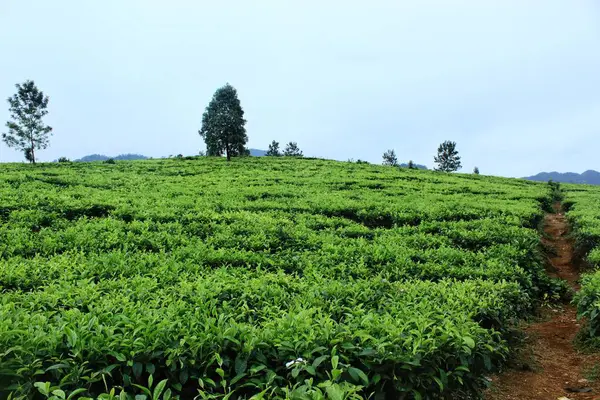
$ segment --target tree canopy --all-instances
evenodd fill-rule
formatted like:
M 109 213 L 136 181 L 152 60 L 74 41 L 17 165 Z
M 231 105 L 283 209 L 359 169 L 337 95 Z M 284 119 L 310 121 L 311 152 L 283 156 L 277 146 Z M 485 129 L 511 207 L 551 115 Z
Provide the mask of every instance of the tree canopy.
M 249 153 L 245 147 L 248 140 L 245 128 L 244 112 L 238 98 L 236 89 L 228 83 L 226 85 L 216 90 L 202 117 L 202 129 L 198 132 L 206 143 L 208 156 L 221 156 L 225 154 L 228 161 L 233 157 L 246 155 Z
M 271 144 L 269 144 L 268 150 L 265 155 L 268 156 L 280 156 L 282 155 L 279 149 L 280 143 L 274 140 L 273 140 Z
M 5 124 L 9 131 L 2 134 L 2 138 L 8 147 L 15 148 L 23 152 L 25 159 L 32 163 L 36 163 L 35 150 L 48 148 L 49 142 L 49 137 L 52 131 L 52 127 L 48 126 L 43 123 L 43 117 L 48 113 L 47 109 L 49 98 L 40 91 L 32 80 L 28 80 L 24 83 L 15 85 L 18 92 L 8 99 L 10 116 L 11 120 Z
M 303 153 L 299 148 L 296 142 L 289 142 L 284 150 L 284 155 L 287 156 L 303 157 Z
M 435 170 L 437 171 L 450 172 L 458 171 L 461 167 L 460 157 L 456 148 L 456 143 L 452 141 L 444 141 L 438 148 L 438 154 L 434 157 L 434 161 L 439 165 Z
M 394 150 L 390 149 L 385 152 L 384 152 L 382 157 L 383 159 L 383 165 L 393 166 L 397 166 L 398 164 L 398 160 Z

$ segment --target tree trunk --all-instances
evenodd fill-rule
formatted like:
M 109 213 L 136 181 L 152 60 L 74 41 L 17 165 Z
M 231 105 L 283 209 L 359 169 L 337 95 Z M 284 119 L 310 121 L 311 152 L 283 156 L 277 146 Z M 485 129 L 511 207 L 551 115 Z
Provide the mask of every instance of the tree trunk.
M 227 161 L 229 162 L 231 159 L 230 151 L 229 149 L 229 145 L 227 145 L 226 148 L 226 153 Z
M 34 147 L 33 135 L 30 136 L 31 144 L 31 161 L 34 165 L 35 164 L 35 160 Z

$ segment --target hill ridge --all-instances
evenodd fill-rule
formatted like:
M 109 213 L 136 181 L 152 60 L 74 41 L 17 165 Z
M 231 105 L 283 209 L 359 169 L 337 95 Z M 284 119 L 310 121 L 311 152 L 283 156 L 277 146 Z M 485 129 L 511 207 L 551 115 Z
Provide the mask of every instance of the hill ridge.
M 523 178 L 523 179 L 535 181 L 544 181 L 552 180 L 557 182 L 566 183 L 580 183 L 596 185 L 600 185 L 600 172 L 590 169 L 589 169 L 580 174 L 573 172 L 567 172 L 563 173 L 555 171 L 549 172 L 541 172 L 535 175 Z

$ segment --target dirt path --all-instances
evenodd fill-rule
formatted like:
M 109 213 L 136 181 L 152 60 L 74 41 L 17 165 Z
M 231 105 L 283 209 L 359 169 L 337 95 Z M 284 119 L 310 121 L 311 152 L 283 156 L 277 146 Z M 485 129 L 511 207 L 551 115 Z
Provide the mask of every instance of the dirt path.
M 600 399 L 600 384 L 597 380 L 591 382 L 586 379 L 586 372 L 600 361 L 600 356 L 581 354 L 573 347 L 573 340 L 580 326 L 576 318 L 576 310 L 571 304 L 548 310 L 548 317 L 543 319 L 543 322 L 532 323 L 524 329 L 531 343 L 530 356 L 533 360 L 532 364 L 522 370 L 511 370 L 492 378 L 492 385 L 484 397 L 488 400 L 529 399 L 542 400 L 566 398 L 571 399 Z M 547 214 L 544 223 L 544 231 L 549 236 L 542 241 L 555 249 L 556 255 L 549 260 L 554 270 L 547 271 L 549 274 L 567 280 L 576 291 L 578 287 L 579 272 L 573 263 L 573 246 L 567 235 L 570 228 L 563 213 L 559 211 L 555 214 Z M 556 204 L 555 209 L 560 211 L 560 205 Z

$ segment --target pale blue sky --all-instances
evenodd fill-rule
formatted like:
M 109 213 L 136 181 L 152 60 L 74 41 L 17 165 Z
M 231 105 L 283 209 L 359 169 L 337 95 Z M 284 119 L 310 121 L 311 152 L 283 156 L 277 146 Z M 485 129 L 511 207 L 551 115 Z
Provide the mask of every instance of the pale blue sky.
M 270 141 L 297 141 L 304 154 L 343 160 L 360 158 L 379 163 L 384 150 L 394 147 L 401 161 L 411 160 L 431 166 L 437 145 L 445 139 L 455 140 L 463 159 L 463 172 L 470 172 L 476 164 L 484 174 L 520 176 L 551 170 L 580 172 L 600 168 L 600 3 L 594 0 L 536 0 L 460 1 L 440 0 L 302 1 L 264 0 L 249 1 L 157 0 L 0 0 L 0 122 L 8 120 L 8 104 L 3 100 L 14 93 L 14 84 L 32 78 L 51 99 L 47 121 L 55 129 L 50 148 L 38 154 L 43 161 L 61 157 L 77 158 L 90 153 L 115 154 L 133 152 L 157 157 L 180 153 L 195 154 L 205 147 L 197 133 L 203 111 L 215 89 L 228 81 L 237 88 L 248 122 L 249 147 L 265 149 Z M 23 155 L 0 144 L 0 161 L 21 161 Z

